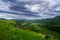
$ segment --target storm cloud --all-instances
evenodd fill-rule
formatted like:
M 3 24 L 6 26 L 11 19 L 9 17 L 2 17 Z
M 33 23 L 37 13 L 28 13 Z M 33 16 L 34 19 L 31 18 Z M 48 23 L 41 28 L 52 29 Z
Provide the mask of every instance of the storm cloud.
M 37 0 L 39 1 L 35 0 L 0 0 L 0 18 L 11 19 L 37 19 L 50 18 L 60 15 L 60 4 L 59 0 Z

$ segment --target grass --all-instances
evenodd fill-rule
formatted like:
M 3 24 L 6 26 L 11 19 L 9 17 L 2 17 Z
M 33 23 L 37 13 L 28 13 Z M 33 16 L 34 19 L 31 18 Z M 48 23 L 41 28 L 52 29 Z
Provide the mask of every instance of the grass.
M 8 20 L 0 20 L 0 40 L 60 40 L 57 38 L 60 38 L 60 34 L 54 32 L 46 29 L 44 28 L 40 28 L 39 32 L 40 30 L 40 33 L 34 32 L 27 29 L 25 30 L 23 30 L 19 28 L 14 28 L 14 25 L 10 24 L 16 21 L 14 21 L 10 20 L 12 21 Z M 47 34 L 51 34 L 56 38 L 51 39 L 53 38 L 47 39 L 45 39 L 45 35 L 47 35 Z
M 14 28 L 13 25 L 11 25 L 9 21 L 0 20 L 0 40 L 47 40 L 43 38 L 45 37 L 42 37 L 45 35 L 37 33 L 27 30 L 23 30 L 18 28 Z

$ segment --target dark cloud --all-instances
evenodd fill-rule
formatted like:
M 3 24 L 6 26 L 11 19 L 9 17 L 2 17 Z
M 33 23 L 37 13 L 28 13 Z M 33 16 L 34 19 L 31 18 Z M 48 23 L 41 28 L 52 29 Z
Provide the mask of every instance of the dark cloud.
M 27 14 L 25 15 L 36 15 L 36 17 L 38 13 L 34 13 L 25 9 L 27 9 L 25 6 L 24 8 L 25 4 L 28 4 L 24 2 L 20 2 L 18 3 L 17 3 L 11 6 L 10 9 L 11 10 L 15 11 L 24 12 Z
M 23 15 L 33 17 L 33 16 L 36 17 L 40 17 L 40 16 L 32 14 L 30 14 L 20 13 L 22 14 L 14 12 L 4 11 L 0 10 L 0 13 L 5 13 L 9 14 L 7 13 L 12 14 L 19 15 Z
M 18 0 L 1 0 L 4 2 L 10 2 L 14 3 Z
M 59 7 L 60 7 L 60 4 L 56 4 L 55 6 L 54 1 L 51 0 L 50 2 L 49 0 L 45 0 L 43 1 L 43 0 L 39 0 L 37 1 L 37 0 L 26 0 L 26 1 L 25 0 L 1 0 L 1 5 L 0 6 L 2 5 L 2 7 L 0 7 L 1 10 L 0 10 L 0 13 L 7 13 L 8 14 L 20 15 L 22 17 L 21 15 L 23 15 L 23 16 L 27 16 L 28 19 L 29 17 L 32 18 L 32 17 L 38 17 L 38 18 L 47 18 L 47 17 L 52 17 L 52 16 L 60 15 L 60 10 L 59 10 L 60 8 Z M 12 17 L 12 18 L 15 18 L 15 16 L 13 17 L 13 15 L 8 17 Z M 26 4 L 29 5 L 28 7 L 25 7 Z M 17 17 L 16 18 L 18 18 L 19 19 L 19 16 Z M 6 8 L 8 9 L 6 10 Z M 27 9 L 29 9 L 28 11 Z M 26 17 L 23 17 L 26 18 Z M 4 1 L 2 2 L 2 1 Z M 37 8 L 35 9 L 35 8 Z M 7 5 L 6 4 L 7 4 Z M 8 7 L 8 8 L 7 7 Z M 30 8 L 29 7 L 30 7 Z M 3 9 L 3 10 L 2 10 Z M 37 19 L 37 18 L 36 19 Z

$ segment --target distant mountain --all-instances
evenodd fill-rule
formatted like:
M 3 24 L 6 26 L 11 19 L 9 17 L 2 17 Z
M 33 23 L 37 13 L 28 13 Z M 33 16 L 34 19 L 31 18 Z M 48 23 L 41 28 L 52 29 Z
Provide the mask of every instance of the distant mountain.
M 0 19 L 1 20 L 5 20 L 7 19 L 1 18 Z

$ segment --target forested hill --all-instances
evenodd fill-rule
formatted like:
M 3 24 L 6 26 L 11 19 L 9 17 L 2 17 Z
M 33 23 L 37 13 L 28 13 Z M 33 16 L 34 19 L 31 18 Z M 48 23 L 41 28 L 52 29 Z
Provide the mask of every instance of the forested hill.
M 60 17 L 60 16 L 55 16 L 57 17 L 51 18 L 42 19 L 32 20 L 34 22 L 40 23 L 44 23 L 48 21 L 53 21 L 57 22 L 58 21 L 59 23 Z
M 53 18 L 44 19 L 38 20 L 34 20 L 33 22 L 42 24 L 42 26 L 46 28 L 57 32 L 60 33 L 59 30 L 60 32 L 60 16 L 57 16 Z

